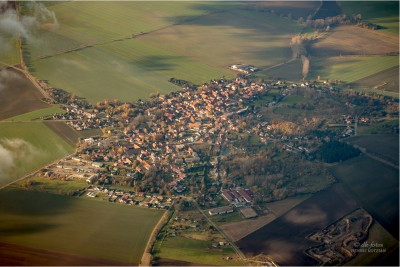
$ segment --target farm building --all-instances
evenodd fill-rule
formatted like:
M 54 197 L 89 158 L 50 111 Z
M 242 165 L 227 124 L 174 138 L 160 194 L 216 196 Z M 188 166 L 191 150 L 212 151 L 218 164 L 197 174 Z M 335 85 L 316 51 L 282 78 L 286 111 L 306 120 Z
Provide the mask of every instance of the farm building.
M 223 190 L 221 194 L 223 198 L 225 198 L 229 203 L 233 205 L 240 206 L 245 204 L 247 205 L 252 204 L 253 199 L 252 195 L 253 195 L 252 191 L 248 189 L 230 189 L 226 190 Z
M 92 165 L 93 166 L 97 168 L 101 168 L 103 165 L 103 163 L 99 162 L 93 162 Z
M 215 215 L 226 214 L 224 213 L 229 213 L 233 212 L 233 208 L 229 206 L 224 206 L 226 207 L 222 207 L 209 210 L 209 214 L 213 216 Z
M 257 213 L 250 207 L 247 207 L 239 209 L 240 213 L 247 219 L 256 217 L 257 215 Z

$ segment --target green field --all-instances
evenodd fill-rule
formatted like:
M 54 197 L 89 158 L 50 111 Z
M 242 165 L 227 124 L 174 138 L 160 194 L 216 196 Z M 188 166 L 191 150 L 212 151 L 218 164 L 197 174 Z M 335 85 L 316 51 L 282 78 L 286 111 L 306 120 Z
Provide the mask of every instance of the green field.
M 51 106 L 51 107 L 38 110 L 27 113 L 13 117 L 6 119 L 6 121 L 23 121 L 32 120 L 47 116 L 52 115 L 55 113 L 62 114 L 66 111 L 60 108 L 55 105 Z
M 70 192 L 74 192 L 76 190 L 81 189 L 88 186 L 88 183 L 83 179 L 74 179 L 63 181 L 59 179 L 53 179 L 51 180 L 47 177 L 39 177 L 33 176 L 21 181 L 22 182 L 15 183 L 19 186 L 23 186 L 21 185 L 28 180 L 34 180 L 36 184 L 31 185 L 30 189 L 35 190 L 42 191 L 48 193 L 66 195 Z
M 168 237 L 163 240 L 161 245 L 161 249 L 155 252 L 154 256 L 160 258 L 164 258 L 183 261 L 200 264 L 208 265 L 231 266 L 242 266 L 243 264 L 238 257 L 232 248 L 222 248 L 222 250 L 214 249 L 207 250 L 207 246 L 209 248 L 212 242 L 186 238 L 177 236 L 178 237 Z M 226 256 L 232 257 L 234 260 L 225 260 Z
M 240 63 L 252 64 L 259 68 L 262 68 L 280 63 L 291 58 L 292 54 L 289 44 L 292 37 L 293 33 L 269 24 L 230 12 L 225 12 L 221 13 L 216 13 L 194 19 L 185 23 L 162 29 L 158 31 L 138 37 L 138 40 L 171 51 L 175 53 L 219 68 L 227 71 L 229 65 Z
M 139 42 L 135 40 L 127 40 L 106 45 L 64 54 L 36 61 L 32 65 L 34 69 L 33 74 L 38 78 L 48 80 L 50 85 L 61 88 L 93 103 L 107 99 L 118 99 L 122 101 L 132 101 L 142 98 L 148 98 L 150 93 L 155 92 L 166 93 L 178 90 L 178 86 L 168 82 L 170 78 L 186 79 L 190 81 L 199 83 L 215 78 L 230 75 L 206 65 Z
M 108 1 L 93 3 L 89 1 L 74 1 L 72 2 L 66 2 L 55 5 L 49 6 L 49 10 L 55 12 L 58 21 L 58 25 L 50 25 L 46 24 L 41 27 L 36 34 L 38 38 L 35 42 L 29 43 L 26 47 L 30 54 L 31 59 L 35 59 L 39 56 L 56 54 L 64 50 L 68 50 L 83 45 L 96 44 L 113 40 L 111 39 L 130 37 L 134 34 L 138 34 L 158 29 L 175 23 L 179 23 L 191 18 L 220 10 L 231 9 L 239 5 L 235 2 L 227 3 L 221 2 L 217 3 L 203 2 L 185 2 L 163 1 L 157 2 L 135 1 Z
M 305 115 L 307 114 L 307 110 L 293 108 L 283 107 L 278 107 L 273 110 L 274 114 L 289 115 L 297 115 L 302 114 L 300 115 Z
M 362 1 L 364 2 L 356 1 L 341 1 L 341 5 L 344 12 L 349 18 L 354 14 L 361 14 L 362 19 L 378 25 L 383 27 L 377 31 L 380 32 L 387 33 L 395 35 L 399 35 L 399 1 Z
M 2 39 L 2 46 L 0 56 L 0 62 L 10 65 L 20 64 L 20 57 L 18 40 L 17 38 L 9 37 L 11 38 L 6 38 Z
M 368 129 L 359 133 L 363 135 L 368 135 L 374 133 L 385 133 L 385 128 L 390 125 L 396 125 L 396 123 L 398 127 L 399 123 L 399 120 L 397 119 L 393 119 L 395 120 L 391 120 L 380 123 L 380 124 Z
M 303 78 L 302 69 L 302 64 L 301 60 L 296 60 L 265 70 L 262 71 L 256 74 L 256 75 L 261 77 L 265 79 L 286 80 L 294 81 L 295 82 L 299 81 Z
M 2 162 L 0 166 L 0 185 L 3 185 L 22 176 L 34 171 L 45 165 L 65 156 L 73 152 L 73 148 L 70 146 L 44 124 L 40 122 L 5 122 L 0 124 L 0 147 Z
M 232 12 L 241 16 L 248 17 L 269 24 L 290 32 L 297 33 L 301 32 L 304 26 L 292 20 L 286 19 L 288 18 L 281 17 L 275 14 L 266 13 L 262 12 L 251 11 L 239 9 L 236 9 Z
M 310 60 L 310 72 L 308 76 L 309 79 L 316 79 L 319 75 L 322 80 L 334 79 L 340 80 L 343 82 L 350 83 L 384 70 L 399 65 L 399 56 L 383 56 L 381 57 L 335 57 L 323 59 L 318 58 Z
M 78 254 L 107 259 L 133 264 L 139 264 L 150 234 L 162 215 L 164 211 L 154 210 L 110 203 L 100 202 L 87 199 L 70 197 L 14 188 L 8 188 L 0 191 L 0 211 L 1 215 L 0 220 L 1 243 L 3 242 Z
M 397 238 L 399 231 L 398 225 L 399 221 L 399 187 L 398 170 L 366 156 L 361 156 L 344 162 L 335 166 L 328 168 L 332 174 L 364 209 L 374 217 L 388 232 Z

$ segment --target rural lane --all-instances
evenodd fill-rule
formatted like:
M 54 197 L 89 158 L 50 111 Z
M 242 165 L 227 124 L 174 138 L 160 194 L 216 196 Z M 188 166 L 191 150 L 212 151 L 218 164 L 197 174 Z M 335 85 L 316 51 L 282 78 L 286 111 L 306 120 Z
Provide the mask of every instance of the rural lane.
M 214 228 L 215 229 L 223 236 L 235 251 L 241 259 L 245 266 L 247 266 L 246 259 L 244 255 L 242 253 L 236 246 L 233 242 L 232 243 L 225 234 L 214 224 L 211 219 L 207 217 L 203 210 L 201 210 L 201 209 L 196 202 L 196 201 L 193 200 L 192 203 L 194 203 L 197 208 L 208 221 Z

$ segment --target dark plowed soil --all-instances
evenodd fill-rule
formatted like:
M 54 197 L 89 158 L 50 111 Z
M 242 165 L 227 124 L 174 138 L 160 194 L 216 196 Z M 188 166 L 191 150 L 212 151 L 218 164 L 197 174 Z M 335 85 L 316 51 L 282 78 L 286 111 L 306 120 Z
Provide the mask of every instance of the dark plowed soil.
M 0 265 L 3 266 L 133 266 L 133 264 L 92 257 L 56 251 L 45 249 L 41 249 L 17 245 L 0 242 Z
M 0 120 L 12 117 L 29 112 L 36 110 L 46 108 L 51 106 L 40 100 L 43 96 L 35 87 L 24 75 L 17 71 L 10 68 L 8 69 L 0 71 Z

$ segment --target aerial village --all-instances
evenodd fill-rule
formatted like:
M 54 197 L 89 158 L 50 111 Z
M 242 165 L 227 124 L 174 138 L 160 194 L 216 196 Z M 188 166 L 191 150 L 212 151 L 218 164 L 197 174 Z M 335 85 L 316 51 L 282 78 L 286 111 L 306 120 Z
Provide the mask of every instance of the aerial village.
M 95 105 L 85 104 L 74 98 L 64 102 L 62 107 L 66 110 L 66 114 L 54 114 L 52 120 L 65 120 L 76 131 L 98 128 L 102 129 L 104 135 L 83 139 L 78 142 L 78 150 L 73 157 L 67 158 L 41 171 L 41 176 L 68 179 L 84 179 L 88 184 L 85 190 L 73 193 L 81 195 L 85 194 L 89 197 L 102 197 L 114 202 L 157 208 L 167 208 L 176 194 L 196 193 L 203 197 L 200 203 L 211 207 L 217 205 L 212 196 L 201 194 L 205 186 L 203 180 L 200 191 L 192 190 L 185 181 L 188 176 L 196 175 L 206 167 L 210 170 L 207 174 L 216 186 L 220 186 L 219 156 L 224 153 L 223 147 L 246 150 L 246 147 L 238 148 L 233 133 L 247 133 L 257 137 L 262 145 L 279 140 L 282 149 L 295 153 L 307 154 L 321 144 L 321 137 L 315 136 L 311 138 L 306 136 L 284 134 L 279 128 L 280 126 L 262 117 L 250 104 L 266 95 L 272 89 L 279 90 L 279 94 L 263 105 L 267 107 L 276 107 L 295 88 L 313 88 L 314 86 L 307 83 L 297 85 L 279 81 L 267 82 L 253 82 L 242 76 L 230 81 L 223 78 L 206 83 L 195 89 L 183 85 L 183 90 L 163 95 L 154 95 L 148 100 L 139 100 L 136 106 L 126 103 L 118 105 L 118 101 L 109 101 Z M 232 207 L 251 206 L 253 196 L 251 190 L 244 188 L 219 188 L 218 192 Z M 345 123 L 349 125 L 341 136 L 348 136 L 354 134 L 352 125 L 355 121 L 367 123 L 367 118 L 354 118 L 349 115 L 344 115 L 339 123 Z M 328 94 L 336 94 L 336 89 L 327 84 L 315 90 Z M 108 190 L 114 185 L 130 186 L 133 190 Z M 209 211 L 211 215 L 230 212 L 231 209 Z M 146 201 L 134 201 L 133 196 L 146 196 Z M 144 182 L 138 183 L 143 176 L 151 177 Z M 195 151 L 199 145 L 207 148 Z M 244 217 L 253 217 L 251 212 Z M 352 105 L 347 101 L 346 106 Z M 161 178 L 155 179 L 158 174 Z

